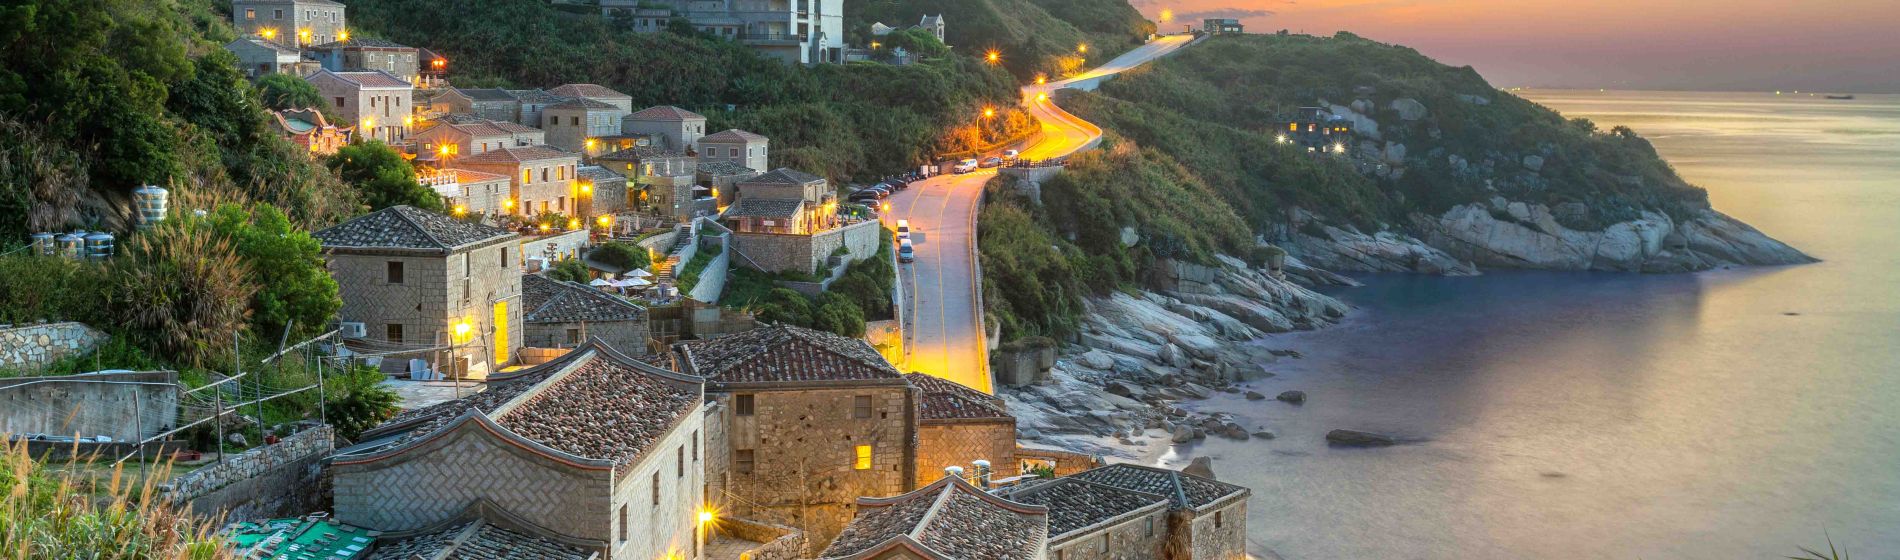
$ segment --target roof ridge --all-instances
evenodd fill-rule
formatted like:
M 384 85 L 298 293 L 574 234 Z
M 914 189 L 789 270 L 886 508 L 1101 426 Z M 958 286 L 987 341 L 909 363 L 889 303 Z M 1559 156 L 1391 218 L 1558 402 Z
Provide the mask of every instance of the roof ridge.
M 453 247 L 448 245 L 421 224 L 401 210 L 403 208 L 414 208 L 407 205 L 401 205 L 391 208 L 398 218 L 402 220 L 438 246 L 444 249 L 453 250 Z
M 925 530 L 947 504 L 952 496 L 958 489 L 954 483 L 947 485 L 933 500 L 931 507 L 927 509 L 924 515 L 918 520 L 917 524 L 903 535 L 918 540 L 921 545 L 922 536 Z M 939 482 L 957 480 L 950 477 L 945 477 Z

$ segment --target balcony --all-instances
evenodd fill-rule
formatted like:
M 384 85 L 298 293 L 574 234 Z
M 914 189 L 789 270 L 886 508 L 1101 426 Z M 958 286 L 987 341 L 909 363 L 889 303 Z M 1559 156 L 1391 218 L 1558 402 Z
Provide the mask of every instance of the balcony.
M 761 32 L 743 31 L 738 38 L 742 43 L 754 45 L 796 45 L 806 42 L 808 35 L 799 33 L 769 32 Z

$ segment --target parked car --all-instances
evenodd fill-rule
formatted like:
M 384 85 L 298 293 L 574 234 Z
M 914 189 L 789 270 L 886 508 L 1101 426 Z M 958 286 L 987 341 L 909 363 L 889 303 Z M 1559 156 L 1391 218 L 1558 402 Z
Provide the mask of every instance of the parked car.
M 958 162 L 953 168 L 954 173 L 960 174 L 973 172 L 977 170 L 979 166 L 978 160 L 973 159 L 964 159 Z
M 846 201 L 856 203 L 875 202 L 881 198 L 876 191 L 869 189 L 863 189 L 852 193 L 847 197 Z
M 992 168 L 1001 166 L 1003 164 L 1003 160 L 998 157 L 990 157 L 982 160 L 979 167 L 986 168 Z
M 902 177 L 898 177 L 885 180 L 885 183 L 890 185 L 897 190 L 903 190 L 908 188 L 910 181 Z
M 907 219 L 899 219 L 897 223 L 896 234 L 898 239 L 905 241 L 910 240 L 910 233 L 911 231 Z
M 1020 154 L 1018 150 L 1011 149 L 1004 152 L 1002 156 L 1005 160 L 1013 161 L 1019 158 Z
M 915 261 L 914 250 L 912 243 L 909 239 L 903 239 L 899 241 L 898 256 L 900 263 L 911 263 Z

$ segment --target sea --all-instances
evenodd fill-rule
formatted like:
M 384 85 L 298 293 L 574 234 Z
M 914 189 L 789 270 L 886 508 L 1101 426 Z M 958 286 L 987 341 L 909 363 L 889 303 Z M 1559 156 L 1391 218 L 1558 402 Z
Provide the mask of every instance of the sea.
M 1250 487 L 1249 552 L 1262 559 L 1772 559 L 1833 545 L 1857 558 L 1900 558 L 1900 95 L 1861 95 L 1851 101 L 1804 94 L 1524 90 L 1518 94 L 1606 129 L 1626 124 L 1648 139 L 1685 179 L 1709 190 L 1713 206 L 1823 261 L 1803 266 L 1728 269 L 1681 275 L 1491 271 L 1481 276 L 1364 275 L 1364 286 L 1331 291 L 1358 308 L 1341 326 L 1273 337 L 1259 343 L 1305 355 L 1265 365 L 1275 376 L 1249 385 L 1270 396 L 1287 389 L 1307 393 L 1304 406 L 1224 395 L 1192 406 L 1235 413 L 1249 430 L 1264 426 L 1277 439 L 1213 440 L 1173 450 L 1162 462 L 1177 466 L 1192 456 L 1211 456 L 1219 479 Z M 1329 448 L 1322 435 L 1340 428 L 1382 432 L 1417 441 L 1386 449 Z

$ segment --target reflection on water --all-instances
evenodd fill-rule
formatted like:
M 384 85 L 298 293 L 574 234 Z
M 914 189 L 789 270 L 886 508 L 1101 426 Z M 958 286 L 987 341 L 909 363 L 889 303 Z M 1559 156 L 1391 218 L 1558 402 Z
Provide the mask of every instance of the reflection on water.
M 1477 278 L 1371 277 L 1366 287 L 1338 292 L 1361 309 L 1347 324 L 1326 331 L 1277 336 L 1265 344 L 1300 349 L 1308 358 L 1269 365 L 1279 376 L 1252 384 L 1266 394 L 1297 388 L 1310 394 L 1305 407 L 1220 396 L 1201 408 L 1232 411 L 1281 435 L 1272 441 L 1212 441 L 1179 450 L 1181 456 L 1213 455 L 1221 477 L 1255 488 L 1248 523 L 1255 553 L 1301 558 L 1776 558 L 1831 536 L 1870 558 L 1900 550 L 1900 318 L 1900 99 L 1882 95 L 1841 102 L 1753 94 L 1533 92 L 1528 97 L 1603 126 L 1628 125 L 1650 138 L 1687 179 L 1710 190 L 1714 205 L 1821 259 L 1820 265 L 1665 276 L 1501 271 Z M 1428 439 L 1421 444 L 1374 450 L 1328 449 L 1321 436 L 1334 428 L 1356 428 Z

